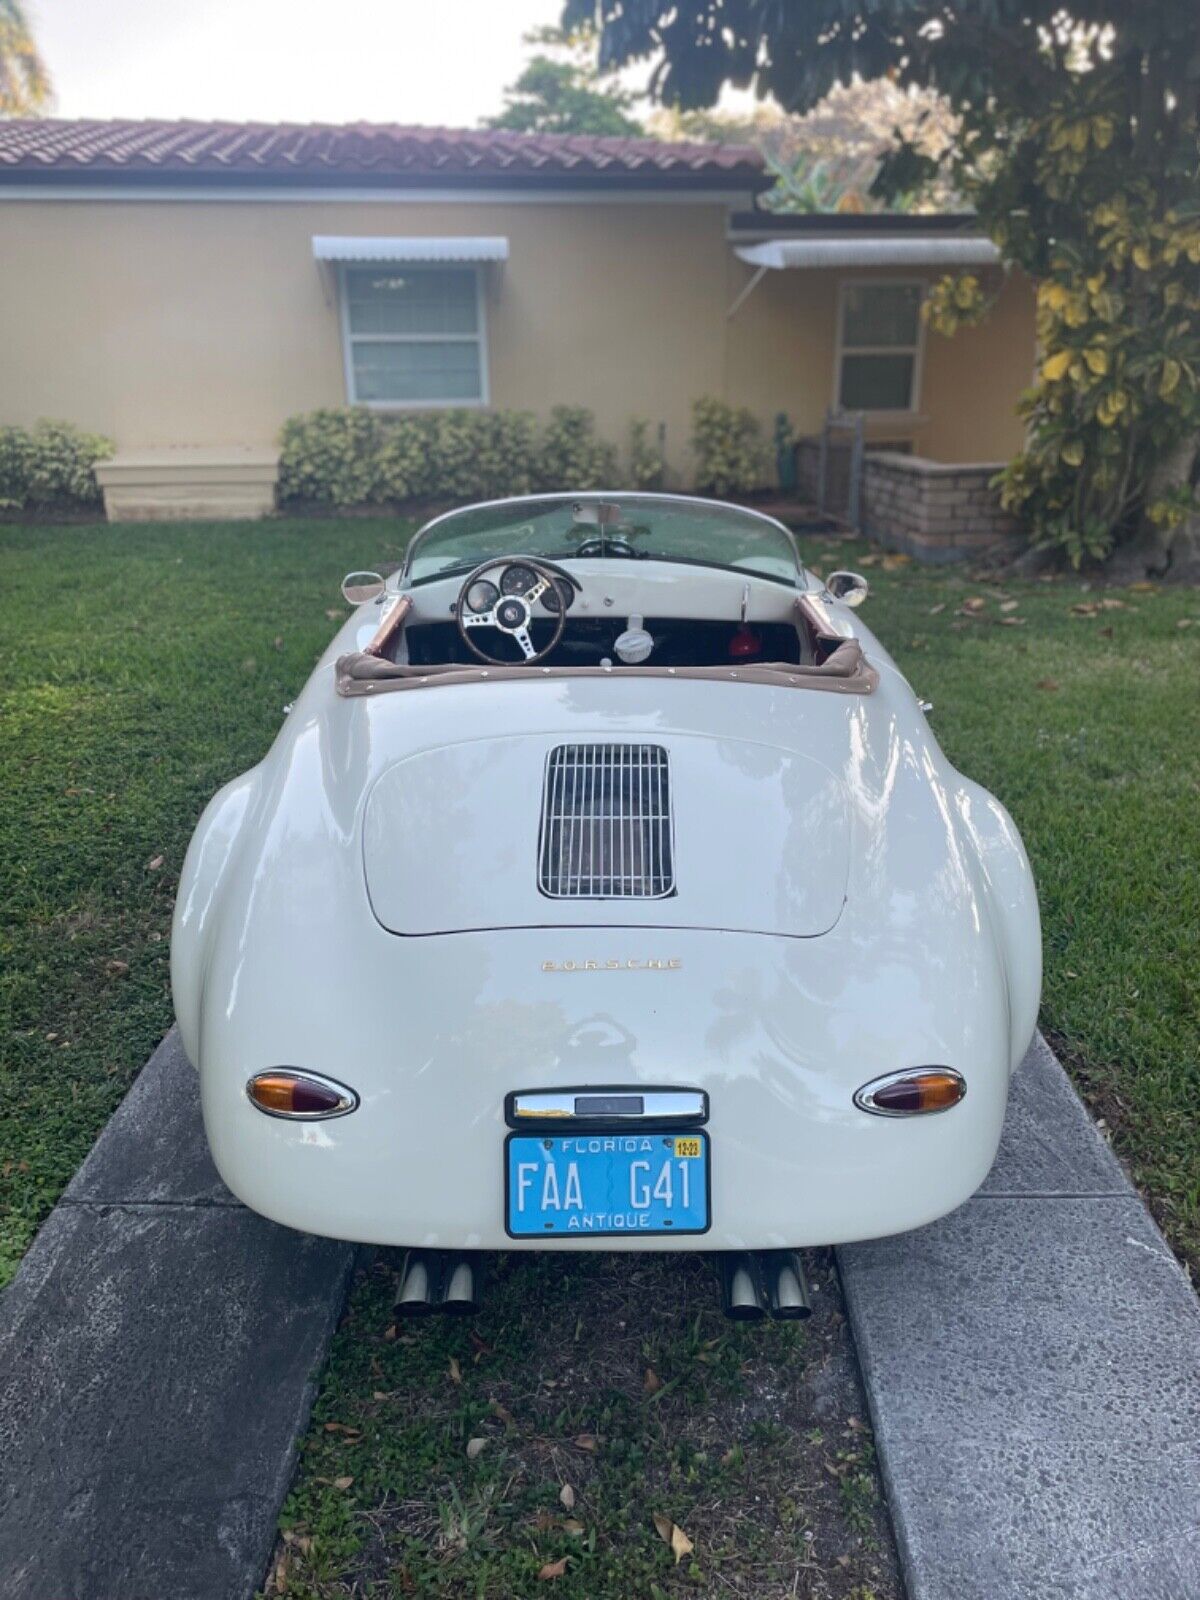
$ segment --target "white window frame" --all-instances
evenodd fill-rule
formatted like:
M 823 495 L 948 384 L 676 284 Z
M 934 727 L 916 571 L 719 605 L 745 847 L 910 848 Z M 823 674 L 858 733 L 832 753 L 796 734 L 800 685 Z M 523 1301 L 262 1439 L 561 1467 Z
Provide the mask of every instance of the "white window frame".
M 482 267 L 478 264 L 455 262 L 436 263 L 432 262 L 411 263 L 396 261 L 375 263 L 359 262 L 338 262 L 338 291 L 345 388 L 349 403 L 380 411 L 416 411 L 436 409 L 477 409 L 490 405 L 490 387 L 486 309 Z M 475 334 L 352 334 L 350 325 L 347 271 L 373 267 L 381 269 L 388 266 L 424 273 L 471 268 L 475 283 L 477 328 Z M 480 395 L 474 399 L 360 400 L 356 391 L 353 344 L 357 342 L 436 343 L 456 342 L 477 344 L 479 353 Z
M 914 357 L 908 406 L 899 408 L 874 408 L 864 412 L 865 416 L 891 419 L 916 417 L 919 413 L 922 384 L 926 329 L 923 308 L 928 289 L 927 280 L 913 277 L 848 277 L 839 281 L 833 384 L 833 412 L 839 415 L 854 414 L 843 410 L 841 400 L 843 359 L 845 355 L 891 355 L 910 354 Z M 915 288 L 919 291 L 917 338 L 915 345 L 863 346 L 845 347 L 844 330 L 847 297 L 850 289 L 894 287 Z

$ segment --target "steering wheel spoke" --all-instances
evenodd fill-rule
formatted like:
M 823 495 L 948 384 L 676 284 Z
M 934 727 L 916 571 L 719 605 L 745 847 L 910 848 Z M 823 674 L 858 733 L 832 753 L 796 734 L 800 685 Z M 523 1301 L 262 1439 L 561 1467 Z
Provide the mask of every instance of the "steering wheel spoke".
M 477 642 L 476 633 L 480 628 L 493 628 L 515 641 L 525 665 L 541 661 L 553 651 L 563 636 L 567 607 L 560 602 L 556 612 L 551 613 L 553 625 L 550 639 L 539 650 L 532 639 L 533 606 L 552 588 L 557 588 L 555 571 L 532 557 L 506 556 L 493 558 L 481 564 L 462 583 L 454 609 L 459 635 L 474 656 L 496 665 L 511 665 L 511 656 L 497 655 Z M 488 612 L 473 612 L 467 606 L 466 597 L 472 586 L 487 573 L 499 568 L 520 564 L 531 570 L 536 580 L 521 594 L 501 594 Z

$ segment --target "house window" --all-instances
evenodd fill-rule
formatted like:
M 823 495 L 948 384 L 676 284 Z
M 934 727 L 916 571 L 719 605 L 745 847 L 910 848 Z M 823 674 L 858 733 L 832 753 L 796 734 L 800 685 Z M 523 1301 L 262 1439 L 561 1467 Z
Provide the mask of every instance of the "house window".
M 345 267 L 342 276 L 343 321 L 348 389 L 351 402 L 382 406 L 470 405 L 487 402 L 487 385 L 483 302 L 477 269 L 469 266 L 414 266 L 392 262 L 375 267 Z
M 920 369 L 922 284 L 914 282 L 868 282 L 843 285 L 841 300 L 837 384 L 837 408 L 843 411 L 914 411 L 917 407 Z

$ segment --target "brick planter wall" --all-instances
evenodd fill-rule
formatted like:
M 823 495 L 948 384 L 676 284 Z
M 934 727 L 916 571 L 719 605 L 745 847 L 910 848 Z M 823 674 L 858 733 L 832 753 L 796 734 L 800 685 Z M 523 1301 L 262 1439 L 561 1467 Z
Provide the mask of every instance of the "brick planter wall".
M 997 547 L 1017 548 L 1021 542 L 1016 521 L 1000 507 L 998 492 L 988 486 L 1002 463 L 944 464 L 914 455 L 868 448 L 864 460 L 859 514 L 862 531 L 886 547 L 904 551 L 925 562 L 936 563 L 970 558 Z M 816 502 L 820 440 L 806 437 L 797 444 L 798 488 Z M 845 491 L 835 481 L 830 492 L 840 498 Z
M 902 550 L 923 561 L 936 563 L 969 558 L 998 546 L 1016 546 L 1020 541 L 1016 521 L 1001 508 L 997 491 L 989 487 L 990 481 L 1000 469 L 1001 463 L 944 464 L 917 457 L 885 452 L 870 452 L 865 456 L 862 491 L 862 530 L 887 547 Z

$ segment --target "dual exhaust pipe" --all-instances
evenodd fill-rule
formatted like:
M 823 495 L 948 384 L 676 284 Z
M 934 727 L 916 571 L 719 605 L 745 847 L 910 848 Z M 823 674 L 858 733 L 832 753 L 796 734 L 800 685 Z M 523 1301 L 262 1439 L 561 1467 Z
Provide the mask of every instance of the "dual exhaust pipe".
M 735 1321 L 758 1321 L 767 1316 L 781 1320 L 805 1320 L 812 1314 L 811 1295 L 800 1253 L 790 1248 L 764 1251 L 724 1252 L 717 1257 L 721 1288 L 722 1307 L 726 1316 Z
M 758 1321 L 768 1316 L 781 1320 L 804 1320 L 812 1314 L 811 1294 L 799 1251 L 788 1249 L 721 1253 L 716 1258 L 720 1280 L 722 1306 L 726 1316 L 735 1321 Z M 478 1259 L 473 1253 L 410 1248 L 404 1259 L 394 1311 L 398 1317 L 418 1317 L 437 1311 L 450 1315 L 471 1316 L 480 1310 L 482 1275 Z
M 439 1311 L 445 1314 L 463 1316 L 474 1315 L 480 1308 L 481 1273 L 476 1257 L 471 1253 L 418 1249 L 409 1249 L 399 1279 L 399 1288 L 394 1308 L 396 1316 L 415 1317 Z

